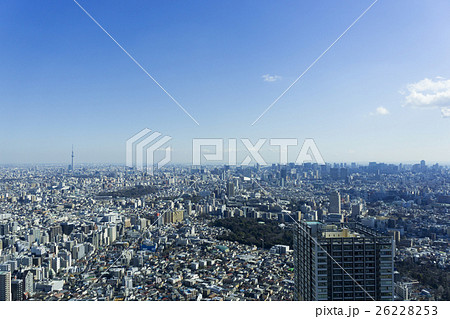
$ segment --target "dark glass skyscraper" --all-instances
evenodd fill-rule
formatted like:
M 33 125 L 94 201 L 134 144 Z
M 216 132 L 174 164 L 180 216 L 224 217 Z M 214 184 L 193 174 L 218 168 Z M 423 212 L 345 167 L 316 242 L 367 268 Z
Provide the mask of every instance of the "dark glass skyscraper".
M 358 224 L 325 224 L 318 222 L 306 222 L 302 221 L 295 227 L 294 236 L 295 300 L 327 300 L 332 301 L 345 300 L 349 301 L 356 300 L 393 300 L 393 269 L 394 243 L 391 236 L 385 235 Z
M 0 301 L 11 301 L 11 273 L 6 271 L 0 271 Z

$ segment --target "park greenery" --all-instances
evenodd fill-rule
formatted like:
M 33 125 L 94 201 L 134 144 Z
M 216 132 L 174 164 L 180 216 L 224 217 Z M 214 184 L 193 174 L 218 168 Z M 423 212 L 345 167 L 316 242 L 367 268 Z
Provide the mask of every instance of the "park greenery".
M 231 218 L 218 219 L 211 223 L 211 226 L 220 227 L 228 229 L 216 238 L 222 240 L 234 241 L 242 244 L 253 245 L 260 247 L 269 248 L 278 244 L 291 246 L 292 248 L 293 238 L 292 230 L 281 227 L 277 221 L 269 220 L 254 219 L 242 217 L 235 217 Z

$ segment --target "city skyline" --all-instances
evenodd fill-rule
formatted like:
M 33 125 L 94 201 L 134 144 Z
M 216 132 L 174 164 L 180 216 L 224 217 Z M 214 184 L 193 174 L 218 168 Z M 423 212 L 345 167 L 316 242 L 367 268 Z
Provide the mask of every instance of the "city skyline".
M 198 120 L 199 127 L 116 46 L 114 42 L 72 1 L 42 3 L 5 1 L 5 9 L 0 15 L 3 22 L 0 38 L 6 47 L 0 54 L 3 63 L 0 78 L 0 128 L 0 164 L 43 163 L 67 163 L 70 159 L 70 146 L 75 145 L 76 163 L 125 163 L 124 142 L 145 126 L 173 137 L 173 163 L 190 163 L 192 138 L 248 138 L 254 141 L 267 137 L 314 138 L 326 162 L 360 162 L 414 163 L 423 159 L 428 163 L 448 163 L 450 148 L 444 137 L 450 133 L 448 110 L 450 103 L 450 64 L 447 59 L 450 49 L 443 30 L 450 26 L 445 14 L 450 8 L 447 1 L 437 1 L 431 6 L 419 1 L 378 1 L 282 99 L 253 126 L 254 119 L 301 74 L 373 1 L 365 1 L 344 5 L 338 2 L 275 3 L 262 1 L 258 6 L 248 3 L 146 3 L 141 1 L 102 3 L 78 2 Z
M 397 0 L 321 1 L 310 0 L 212 1 L 3 0 L 0 13 L 0 297 L 3 313 L 16 315 L 20 303 L 19 316 L 49 316 L 46 301 L 94 301 L 72 309 L 54 309 L 70 316 L 126 315 L 131 301 L 135 312 L 174 317 L 211 313 L 223 317 L 238 316 L 280 317 L 280 311 L 310 317 L 428 316 L 449 318 L 450 291 L 450 91 L 450 1 Z
M 450 231 L 447 218 L 450 206 L 449 168 L 428 165 L 422 162 L 409 168 L 372 163 L 367 166 L 344 168 L 310 165 L 269 166 L 240 168 L 227 166 L 163 168 L 154 175 L 117 166 L 92 166 L 73 171 L 68 167 L 0 168 L 0 300 L 27 301 L 85 300 L 100 301 L 229 300 L 242 301 L 313 300 L 343 301 L 363 300 L 430 301 L 449 300 L 448 269 L 450 265 L 448 245 Z

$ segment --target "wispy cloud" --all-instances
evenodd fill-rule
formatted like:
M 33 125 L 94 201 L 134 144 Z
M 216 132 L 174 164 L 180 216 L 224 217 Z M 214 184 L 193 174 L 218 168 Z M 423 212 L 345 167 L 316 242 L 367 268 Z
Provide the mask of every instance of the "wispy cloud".
M 263 77 L 261 78 L 263 78 L 265 82 L 274 82 L 282 79 L 282 77 L 278 75 L 274 75 L 266 74 L 261 76 Z
M 443 117 L 447 118 L 450 117 L 450 108 L 448 107 L 442 107 L 441 109 L 441 113 Z
M 376 112 L 371 112 L 370 115 L 373 116 L 379 115 L 380 116 L 384 116 L 390 114 L 390 113 L 385 107 L 381 106 L 379 107 L 374 111 Z
M 404 106 L 420 108 L 429 108 L 433 109 L 440 108 L 443 117 L 450 117 L 450 81 L 442 77 L 436 77 L 435 80 L 427 78 L 415 83 L 408 84 L 406 88 L 406 92 L 399 92 L 405 96 Z

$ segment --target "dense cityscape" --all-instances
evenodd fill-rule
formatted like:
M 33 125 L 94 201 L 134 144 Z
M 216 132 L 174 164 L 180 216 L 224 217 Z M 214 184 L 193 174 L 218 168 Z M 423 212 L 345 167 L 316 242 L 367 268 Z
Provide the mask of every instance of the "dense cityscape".
M 100 165 L 68 166 L 4 166 L 0 168 L 0 300 L 316 300 L 450 300 L 449 281 L 449 248 L 450 168 L 438 164 L 428 165 L 424 161 L 411 165 L 397 165 L 371 162 L 367 165 L 351 164 L 296 164 L 259 166 L 169 166 L 151 174 L 122 166 Z
M 275 1 L 172 1 L 2 0 L 0 12 L 0 166 L 0 302 L 2 318 L 63 316 L 69 319 L 130 317 L 197 318 L 206 315 L 215 319 L 284 317 L 349 319 L 410 317 L 450 318 L 450 32 L 450 0 Z

